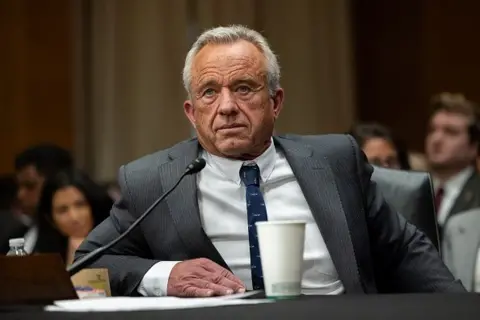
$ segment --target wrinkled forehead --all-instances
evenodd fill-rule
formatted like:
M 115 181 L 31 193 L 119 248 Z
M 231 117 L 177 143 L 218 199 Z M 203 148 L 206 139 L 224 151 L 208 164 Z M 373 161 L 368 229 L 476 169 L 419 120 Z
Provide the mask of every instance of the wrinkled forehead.
M 262 52 L 254 45 L 246 41 L 241 40 L 230 44 L 208 44 L 202 48 L 194 58 L 192 65 L 192 79 L 194 83 L 208 75 L 227 76 L 237 74 L 248 73 L 254 75 L 264 75 L 267 71 L 265 58 Z

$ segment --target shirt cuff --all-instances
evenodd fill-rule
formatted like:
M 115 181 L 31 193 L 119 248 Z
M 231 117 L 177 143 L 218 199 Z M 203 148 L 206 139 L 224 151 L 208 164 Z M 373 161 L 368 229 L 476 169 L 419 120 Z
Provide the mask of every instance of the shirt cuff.
M 179 261 L 162 261 L 153 265 L 147 272 L 144 276 L 137 290 L 141 295 L 146 296 L 166 296 L 169 277 L 172 269 Z

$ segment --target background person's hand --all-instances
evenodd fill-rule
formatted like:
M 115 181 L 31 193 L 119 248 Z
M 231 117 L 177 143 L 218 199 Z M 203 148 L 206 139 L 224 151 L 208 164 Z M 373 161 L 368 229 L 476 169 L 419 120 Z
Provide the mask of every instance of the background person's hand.
M 235 276 L 231 272 L 208 259 L 202 258 L 198 259 L 190 260 L 180 262 L 174 266 L 170 274 L 168 282 L 167 291 L 167 296 L 190 297 L 203 297 L 227 295 L 235 293 L 243 293 L 246 289 L 242 281 Z

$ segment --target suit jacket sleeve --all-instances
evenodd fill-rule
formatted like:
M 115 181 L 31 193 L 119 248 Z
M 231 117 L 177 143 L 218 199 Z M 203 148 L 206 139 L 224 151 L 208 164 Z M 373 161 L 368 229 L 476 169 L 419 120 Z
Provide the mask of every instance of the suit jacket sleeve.
M 153 260 L 152 255 L 140 229 L 136 227 L 130 235 L 121 241 L 90 266 L 93 268 L 107 268 L 109 273 L 112 295 L 138 295 L 137 288 L 146 273 L 159 260 Z M 131 225 L 135 220 L 131 213 L 131 200 L 125 175 L 125 168 L 123 165 L 119 171 L 119 183 L 122 190 L 122 198 L 119 202 L 115 203 L 108 218 L 94 229 L 78 249 L 75 256 L 76 259 L 106 244 L 117 237 Z
M 356 143 L 352 141 L 357 161 L 357 169 L 366 209 L 366 215 L 377 285 L 379 292 L 466 292 L 459 281 L 456 281 L 441 259 L 439 254 L 429 239 L 419 230 L 391 208 L 382 196 L 375 183 L 371 179 L 373 168 L 368 163 L 365 156 Z

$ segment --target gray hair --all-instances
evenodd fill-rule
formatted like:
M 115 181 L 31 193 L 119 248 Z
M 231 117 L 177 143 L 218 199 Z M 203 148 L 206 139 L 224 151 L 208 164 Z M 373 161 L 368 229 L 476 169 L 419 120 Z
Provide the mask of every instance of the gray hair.
M 218 27 L 207 30 L 200 35 L 190 49 L 186 57 L 183 72 L 183 82 L 185 89 L 190 96 L 191 83 L 192 79 L 191 73 L 193 61 L 194 58 L 203 47 L 209 44 L 230 44 L 242 40 L 248 41 L 257 47 L 263 54 L 265 58 L 267 66 L 267 78 L 269 93 L 273 96 L 276 90 L 280 88 L 280 68 L 276 56 L 271 49 L 267 41 L 261 34 L 256 31 L 240 25 L 234 25 L 226 27 Z

